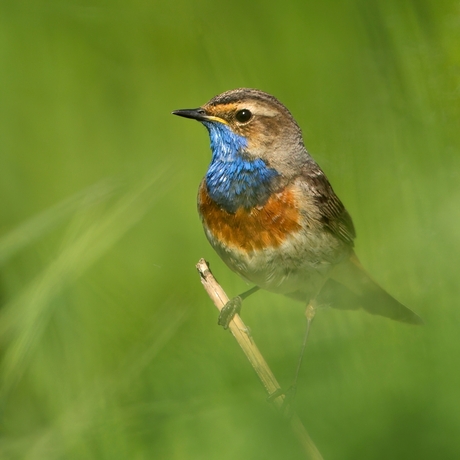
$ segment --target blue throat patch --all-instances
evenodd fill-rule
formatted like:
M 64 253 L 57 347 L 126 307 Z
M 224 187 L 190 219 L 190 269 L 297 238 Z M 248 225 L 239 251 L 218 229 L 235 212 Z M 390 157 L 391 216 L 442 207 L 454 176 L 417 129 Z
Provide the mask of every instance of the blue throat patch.
M 268 167 L 262 159 L 251 160 L 244 157 L 247 146 L 246 138 L 234 133 L 229 126 L 218 122 L 203 122 L 209 132 L 211 143 L 212 159 L 206 175 L 206 185 L 211 198 L 228 212 L 234 212 L 241 207 L 248 209 L 265 203 L 272 192 L 273 179 L 280 174 L 275 170 Z

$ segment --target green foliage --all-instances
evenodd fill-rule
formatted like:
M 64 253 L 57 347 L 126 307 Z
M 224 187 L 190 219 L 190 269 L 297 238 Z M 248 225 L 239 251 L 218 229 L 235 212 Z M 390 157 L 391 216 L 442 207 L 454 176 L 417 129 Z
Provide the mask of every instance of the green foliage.
M 455 458 L 459 451 L 460 399 L 458 277 L 460 209 L 459 50 L 458 3 L 419 1 L 234 2 L 58 1 L 23 2 L 3 0 L 0 6 L 0 339 L 0 458 L 5 459 L 246 459 L 304 458 L 293 435 L 265 399 L 262 387 L 231 336 L 216 326 L 217 313 L 201 287 L 193 265 L 204 256 L 230 296 L 245 290 L 247 286 L 224 266 L 206 242 L 195 209 L 196 190 L 209 162 L 208 136 L 202 126 L 170 116 L 171 110 L 198 106 L 220 92 L 241 86 L 256 87 L 274 94 L 289 107 L 303 129 L 307 147 L 326 172 L 353 217 L 358 234 L 357 252 L 363 263 L 381 284 L 425 319 L 425 327 L 411 327 L 362 313 L 321 309 L 314 322 L 296 400 L 298 414 L 326 459 L 408 459 Z M 242 313 L 267 361 L 283 385 L 290 385 L 305 326 L 302 305 L 265 292 L 247 299 Z

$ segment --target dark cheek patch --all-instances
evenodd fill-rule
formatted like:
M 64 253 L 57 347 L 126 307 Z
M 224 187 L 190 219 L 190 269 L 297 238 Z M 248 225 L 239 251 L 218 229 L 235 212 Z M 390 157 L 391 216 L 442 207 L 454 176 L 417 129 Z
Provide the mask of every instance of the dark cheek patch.
M 248 210 L 241 207 L 233 213 L 228 212 L 215 203 L 208 195 L 205 183 L 201 185 L 199 193 L 199 210 L 205 225 L 216 239 L 224 245 L 249 252 L 253 251 L 279 247 L 290 235 L 301 229 L 299 212 L 295 202 L 295 197 L 291 190 L 287 188 L 280 192 L 272 195 L 263 206 L 254 207 Z

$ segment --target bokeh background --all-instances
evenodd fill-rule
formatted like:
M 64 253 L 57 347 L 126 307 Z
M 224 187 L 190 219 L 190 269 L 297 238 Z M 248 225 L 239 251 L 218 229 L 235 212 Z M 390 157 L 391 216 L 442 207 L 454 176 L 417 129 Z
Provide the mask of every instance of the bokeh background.
M 325 459 L 455 459 L 460 455 L 460 278 L 460 126 L 460 2 L 451 0 L 378 0 L 255 2 L 104 0 L 96 1 L 2 0 L 0 7 L 0 453 L 1 459 L 187 459 L 305 459 L 293 434 L 266 399 L 263 389 L 233 338 L 216 325 L 217 312 L 200 285 L 194 263 L 205 256 L 230 296 L 245 290 L 247 286 L 223 265 L 205 240 L 196 212 L 195 193 L 210 159 L 207 131 L 195 122 L 170 116 L 173 109 L 196 107 L 222 91 L 242 86 L 261 88 L 285 102 L 303 128 L 306 145 L 326 173 L 354 219 L 358 235 L 356 250 L 364 265 L 385 288 L 425 318 L 424 327 L 411 327 L 364 313 L 322 309 L 315 320 L 299 382 L 296 410 Z M 304 330 L 304 305 L 272 294 L 259 293 L 246 301 L 242 314 L 265 357 L 284 388 L 291 383 Z

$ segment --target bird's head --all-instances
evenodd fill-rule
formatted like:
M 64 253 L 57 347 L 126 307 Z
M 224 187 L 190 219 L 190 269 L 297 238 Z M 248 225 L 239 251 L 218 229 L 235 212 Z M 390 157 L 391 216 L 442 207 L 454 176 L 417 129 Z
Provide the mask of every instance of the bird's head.
M 255 89 L 241 88 L 225 92 L 213 98 L 203 106 L 193 109 L 175 110 L 173 114 L 199 121 L 205 125 L 209 132 L 214 160 L 228 161 L 237 156 L 242 156 L 248 160 L 262 160 L 266 166 L 275 170 L 282 175 L 288 177 L 292 176 L 308 155 L 303 145 L 301 130 L 287 108 L 274 97 L 264 92 Z

